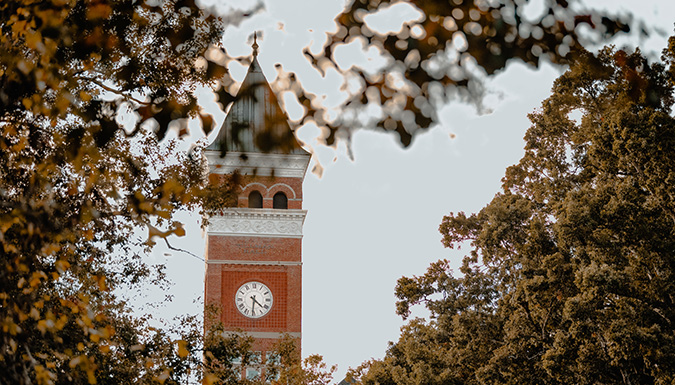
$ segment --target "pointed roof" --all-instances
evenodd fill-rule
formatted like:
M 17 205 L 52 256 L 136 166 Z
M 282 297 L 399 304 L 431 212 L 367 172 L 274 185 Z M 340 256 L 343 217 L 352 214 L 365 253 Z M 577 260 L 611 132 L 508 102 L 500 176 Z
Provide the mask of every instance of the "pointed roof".
M 289 125 L 287 116 L 281 108 L 275 95 L 265 77 L 257 58 L 258 49 L 257 36 L 254 36 L 253 51 L 253 58 L 245 78 L 222 126 L 214 142 L 208 146 L 206 150 L 246 152 L 306 154 L 297 141 Z

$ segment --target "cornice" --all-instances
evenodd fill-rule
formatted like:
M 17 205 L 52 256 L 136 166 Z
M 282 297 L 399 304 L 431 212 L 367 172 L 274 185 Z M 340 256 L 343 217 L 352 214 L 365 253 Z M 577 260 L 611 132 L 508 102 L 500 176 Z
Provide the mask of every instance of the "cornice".
M 272 237 L 301 238 L 303 226 L 307 211 L 303 210 L 261 209 L 239 208 L 224 209 L 221 214 L 210 217 L 209 222 L 208 235 L 215 235 L 238 236 L 259 236 Z
M 207 158 L 209 166 L 209 172 L 216 174 L 230 174 L 236 171 L 243 175 L 250 175 L 288 177 L 304 178 L 310 159 L 310 154 L 284 154 L 243 152 L 229 152 L 221 159 L 219 151 L 206 150 L 204 152 Z
M 223 334 L 225 336 L 248 336 L 260 339 L 282 339 L 286 334 L 294 338 L 301 338 L 301 332 L 266 332 L 244 331 L 224 331 Z
M 227 260 L 211 259 L 207 259 L 206 262 L 207 264 L 220 265 L 244 265 L 248 266 L 252 265 L 257 266 L 302 266 L 302 262 L 298 261 L 278 261 L 274 260 L 268 261 L 241 260 Z

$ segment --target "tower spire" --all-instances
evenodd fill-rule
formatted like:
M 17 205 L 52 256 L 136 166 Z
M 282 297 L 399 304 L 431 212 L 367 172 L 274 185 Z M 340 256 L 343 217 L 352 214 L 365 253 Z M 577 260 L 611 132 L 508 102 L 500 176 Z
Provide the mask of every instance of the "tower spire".
M 254 41 L 252 45 L 252 53 L 253 57 L 257 57 L 258 53 L 258 49 L 259 47 L 257 43 L 257 31 L 254 31 Z
M 257 57 L 259 50 L 257 39 L 257 30 L 253 37 L 251 62 L 246 75 L 232 104 L 215 141 L 208 146 L 209 150 L 220 151 L 224 148 L 228 151 L 260 153 L 293 154 L 305 154 L 293 135 L 287 116 L 280 106 L 277 98 L 265 77 Z

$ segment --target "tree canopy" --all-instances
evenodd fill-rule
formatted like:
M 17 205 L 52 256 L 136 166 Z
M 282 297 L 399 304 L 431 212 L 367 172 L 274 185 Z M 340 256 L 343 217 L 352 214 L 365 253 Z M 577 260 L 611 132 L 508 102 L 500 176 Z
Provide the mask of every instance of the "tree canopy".
M 383 360 L 372 360 L 352 373 L 362 384 L 661 384 L 675 381 L 675 312 L 674 197 L 672 180 L 675 176 L 675 121 L 672 116 L 674 75 L 673 68 L 675 38 L 671 38 L 663 57 L 665 64 L 648 62 L 641 53 L 605 48 L 596 55 L 586 52 L 575 57 L 568 71 L 555 82 L 551 95 L 530 117 L 532 124 L 526 134 L 525 154 L 519 163 L 507 169 L 501 192 L 477 214 L 449 214 L 439 226 L 446 247 L 470 247 L 457 276 L 450 270 L 447 260 L 432 264 L 424 275 L 399 279 L 396 289 L 398 314 L 408 318 L 414 305 L 425 305 L 431 319 L 414 318 L 403 329 L 399 340 L 390 345 Z
M 0 341 L 2 382 L 21 384 L 159 382 L 182 381 L 188 376 L 186 341 L 175 344 L 169 331 L 153 331 L 144 320 L 132 315 L 116 289 L 142 290 L 143 285 L 163 283 L 162 269 L 155 273 L 141 258 L 155 238 L 184 233 L 182 225 L 170 218 L 177 208 L 196 203 L 202 187 L 203 162 L 157 142 L 166 132 L 171 121 L 197 115 L 198 111 L 192 91 L 197 85 L 210 83 L 220 67 L 196 67 L 194 62 L 219 41 L 223 25 L 190 2 L 83 1 L 22 1 L 1 2 L 0 7 L 0 261 Z M 140 226 L 149 236 L 138 241 L 134 233 Z M 124 117 L 131 117 L 132 124 L 124 124 Z
M 629 15 L 611 15 L 592 9 L 592 2 L 559 0 L 543 1 L 541 12 L 534 16 L 527 14 L 532 2 L 512 0 L 453 0 L 445 2 L 425 1 L 353 0 L 337 18 L 337 32 L 330 32 L 321 52 L 305 51 L 305 55 L 321 73 L 334 68 L 346 79 L 345 88 L 353 89 L 346 101 L 339 106 L 338 118 L 329 121 L 324 110 L 315 104 L 311 108 L 308 97 L 300 97 L 308 111 L 304 120 L 311 119 L 328 128 L 327 144 L 332 144 L 338 131 L 347 136 L 351 130 L 365 127 L 396 133 L 402 145 L 408 146 L 416 133 L 426 130 L 439 121 L 435 112 L 448 102 L 455 100 L 471 101 L 480 107 L 483 96 L 482 80 L 503 70 L 509 62 L 516 61 L 537 67 L 543 63 L 567 64 L 589 44 L 604 41 L 618 33 L 648 29 L 637 24 Z M 336 54 L 341 46 L 360 43 L 364 50 L 375 50 L 384 63 L 375 69 L 357 65 L 341 69 Z M 414 17 L 395 31 L 381 31 L 368 19 L 402 4 L 408 5 Z
M 158 143 L 173 129 L 181 137 L 187 134 L 187 119 L 198 119 L 205 134 L 214 128 L 213 118 L 200 109 L 193 92 L 200 86 L 213 88 L 223 109 L 232 102 L 234 83 L 225 69 L 230 58 L 220 44 L 225 22 L 199 8 L 193 0 L 18 0 L 0 2 L 0 250 L 2 257 L 0 269 L 0 369 L 6 381 L 20 384 L 154 382 L 181 382 L 190 376 L 198 336 L 188 329 L 180 339 L 148 327 L 144 320 L 132 317 L 125 303 L 117 297 L 114 290 L 155 276 L 139 257 L 158 238 L 184 234 L 183 226 L 171 218 L 176 208 L 200 206 L 203 197 L 218 196 L 217 205 L 231 205 L 230 185 L 204 188 L 203 164 L 197 155 L 180 153 Z M 611 34 L 626 28 L 615 20 L 572 11 L 567 2 L 550 3 L 551 18 L 529 23 L 519 16 L 520 2 L 487 3 L 476 1 L 438 7 L 431 2 L 418 4 L 425 17 L 395 34 L 373 34 L 362 23 L 363 11 L 372 13 L 387 3 L 354 1 L 339 18 L 340 29 L 328 42 L 322 55 L 307 54 L 320 69 L 333 63 L 332 50 L 339 44 L 363 37 L 394 61 L 375 76 L 356 68 L 350 71 L 362 80 L 362 91 L 375 87 L 386 114 L 379 117 L 379 127 L 398 132 L 404 145 L 409 143 L 414 130 L 432 125 L 434 102 L 451 96 L 448 87 L 470 90 L 473 83 L 463 68 L 471 56 L 490 75 L 512 58 L 535 64 L 543 54 L 554 62 L 565 62 L 566 46 L 572 53 L 582 41 L 574 30 L 581 23 Z M 319 105 L 296 84 L 291 82 L 306 110 L 306 117 L 332 129 L 350 126 L 350 122 L 327 122 Z M 448 53 L 460 75 L 438 74 L 432 67 Z M 455 58 L 444 50 L 451 37 L 463 35 L 468 45 Z M 372 100 L 370 92 L 357 92 L 345 110 Z M 389 73 L 400 73 L 406 80 L 406 88 L 393 87 Z M 137 227 L 147 229 L 148 238 L 137 241 L 131 234 Z M 655 192 L 666 198 L 669 192 L 659 188 Z M 227 20 L 236 23 L 243 15 Z M 529 27 L 528 37 L 520 34 Z
M 328 367 L 324 362 L 322 356 L 314 354 L 301 360 L 299 348 L 296 340 L 289 335 L 284 335 L 272 346 L 271 350 L 277 358 L 266 354 L 265 362 L 260 362 L 260 356 L 251 350 L 254 339 L 242 333 L 233 333 L 224 329 L 222 322 L 214 320 L 206 331 L 204 341 L 204 367 L 203 372 L 204 383 L 216 385 L 227 384 L 234 385 L 238 384 L 257 385 L 269 384 L 276 385 L 329 385 L 338 366 Z M 263 375 L 256 378 L 241 378 L 242 369 L 246 367 L 257 367 Z M 212 315 L 218 315 L 216 308 Z

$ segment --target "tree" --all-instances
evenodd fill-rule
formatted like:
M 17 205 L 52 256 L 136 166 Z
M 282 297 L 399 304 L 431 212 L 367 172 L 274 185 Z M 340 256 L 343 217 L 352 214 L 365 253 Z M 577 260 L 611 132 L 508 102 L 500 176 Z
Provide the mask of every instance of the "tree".
M 161 227 L 169 227 L 168 234 L 182 229 L 163 214 L 182 204 L 175 195 L 199 186 L 200 164 L 186 159 L 167 165 L 167 155 L 175 156 L 175 150 L 170 147 L 162 151 L 152 136 L 134 143 L 118 134 L 103 150 L 91 145 L 94 140 L 86 131 L 79 138 L 78 163 L 62 162 L 69 158 L 71 148 L 57 147 L 51 136 L 71 135 L 80 128 L 75 125 L 32 132 L 31 138 L 7 135 L 2 138 L 5 144 L 12 143 L 19 150 L 2 152 L 0 171 L 4 185 L 0 215 L 2 219 L 2 262 L 0 287 L 2 330 L 0 334 L 3 355 L 0 364 L 3 383 L 105 383 L 136 382 L 185 377 L 187 363 L 177 359 L 182 353 L 170 337 L 171 331 L 154 331 L 141 319 L 132 315 L 128 306 L 117 295 L 120 289 L 141 291 L 144 285 L 167 285 L 161 268 L 156 271 L 140 258 L 150 247 L 149 242 L 134 236 L 138 217 L 145 218 L 151 236 L 161 236 Z M 144 157 L 138 156 L 139 146 L 147 148 Z M 192 169 L 192 182 L 187 178 L 186 167 Z
M 328 385 L 332 379 L 333 373 L 337 370 L 337 366 L 327 367 L 321 355 L 311 355 L 305 359 L 301 359 L 296 341 L 289 335 L 283 336 L 271 349 L 276 359 L 267 356 L 264 363 L 258 362 L 259 358 L 251 351 L 254 339 L 243 333 L 235 333 L 224 331 L 222 322 L 213 322 L 211 326 L 206 330 L 204 342 L 204 383 L 217 385 L 224 384 L 237 384 L 260 385 L 266 384 L 281 385 Z M 261 378 L 241 379 L 242 367 L 261 365 L 265 369 Z M 233 363 L 236 358 L 238 363 Z
M 202 57 L 218 43 L 223 25 L 188 1 L 147 2 L 127 1 L 23 1 L 0 3 L 0 252 L 2 256 L 0 271 L 0 364 L 1 382 L 15 384 L 161 382 L 180 381 L 188 376 L 188 342 L 166 331 L 154 331 L 141 319 L 133 317 L 115 291 L 123 286 L 137 291 L 141 281 L 162 282 L 162 271 L 155 273 L 139 258 L 157 238 L 183 234 L 182 224 L 171 220 L 172 211 L 197 202 L 202 190 L 202 160 L 177 152 L 173 146 L 158 144 L 172 121 L 199 115 L 192 91 L 197 85 L 209 85 L 224 69 Z M 147 242 L 134 240 L 133 231 L 139 227 L 148 229 Z M 150 137 L 142 133 L 155 130 Z
M 271 361 L 267 363 L 267 377 L 266 382 L 270 382 L 275 385 L 329 385 L 333 378 L 333 374 L 337 369 L 336 365 L 328 367 L 321 355 L 315 354 L 309 356 L 301 360 L 297 344 L 289 334 L 280 339 L 274 348 L 279 358 L 277 361 Z
M 675 378 L 674 324 L 675 318 L 674 197 L 671 180 L 675 175 L 675 120 L 672 116 L 674 75 L 673 68 L 675 38 L 671 38 L 663 57 L 665 64 L 650 64 L 638 51 L 631 53 L 607 47 L 596 55 L 584 52 L 571 63 L 570 69 L 555 82 L 551 95 L 530 118 L 532 125 L 526 135 L 526 153 L 519 163 L 507 169 L 501 192 L 477 214 L 456 213 L 445 217 L 440 226 L 444 244 L 452 248 L 470 244 L 470 253 L 464 258 L 459 277 L 454 277 L 445 260 L 433 264 L 423 276 L 399 279 L 396 289 L 398 314 L 408 318 L 412 306 L 423 304 L 430 313 L 431 320 L 414 319 L 403 328 L 399 341 L 390 345 L 384 358 L 364 364 L 352 374 L 363 384 L 517 384 L 596 384 L 600 383 L 645 384 L 671 383 Z
M 436 110 L 452 100 L 473 101 L 480 109 L 483 93 L 482 80 L 499 72 L 511 61 L 519 61 L 537 67 L 544 62 L 567 65 L 588 43 L 596 43 L 637 26 L 628 15 L 615 16 L 584 8 L 581 1 L 545 1 L 541 13 L 534 17 L 526 15 L 526 10 L 532 6 L 530 2 L 510 0 L 486 1 L 481 0 L 421 1 L 353 0 L 336 19 L 338 31 L 330 33 L 320 53 L 305 50 L 305 55 L 322 74 L 329 69 L 335 70 L 345 78 L 345 89 L 353 89 L 346 101 L 338 107 L 338 119 L 328 120 L 326 111 L 313 98 L 296 89 L 299 99 L 308 110 L 303 121 L 312 120 L 330 129 L 325 141 L 330 146 L 338 135 L 349 136 L 353 129 L 372 128 L 397 134 L 403 146 L 408 146 L 416 133 L 426 130 L 437 122 Z M 364 51 L 373 50 L 380 55 L 384 64 L 376 68 L 365 68 L 357 65 L 341 69 L 335 55 L 339 48 L 349 44 L 361 45 Z M 406 4 L 415 17 L 394 31 L 378 31 L 367 18 Z M 649 29 L 641 25 L 643 33 Z
M 233 83 L 225 67 L 230 58 L 218 43 L 225 24 L 197 7 L 193 0 L 138 1 L 134 0 L 21 0 L 0 2 L 0 242 L 3 260 L 0 269 L 1 371 L 11 383 L 114 382 L 123 377 L 130 382 L 177 381 L 188 371 L 180 359 L 190 358 L 190 340 L 173 341 L 163 333 L 154 333 L 126 314 L 124 304 L 115 297 L 114 289 L 124 284 L 135 284 L 149 273 L 132 248 L 139 247 L 130 236 L 133 227 L 148 229 L 148 247 L 154 239 L 183 234 L 182 225 L 170 219 L 174 209 L 199 202 L 200 197 L 230 189 L 228 185 L 203 189 L 200 161 L 188 156 L 171 163 L 155 142 L 133 137 L 150 130 L 159 141 L 172 129 L 184 136 L 189 118 L 199 119 L 206 134 L 213 128 L 213 119 L 198 108 L 193 92 L 199 86 L 213 87 L 224 110 L 234 98 L 230 92 Z M 305 96 L 308 117 L 322 122 Z M 383 95 L 398 104 L 399 98 L 391 99 L 386 80 L 382 80 Z M 406 73 L 423 91 L 425 79 Z M 437 15 L 423 6 L 432 22 Z M 359 17 L 356 6 L 346 13 Z M 415 123 L 427 128 L 428 119 Z M 243 15 L 230 19 L 236 23 Z M 391 127 L 385 119 L 382 127 Z M 228 198 L 218 202 L 226 206 Z M 342 24 L 351 23 L 348 16 Z

